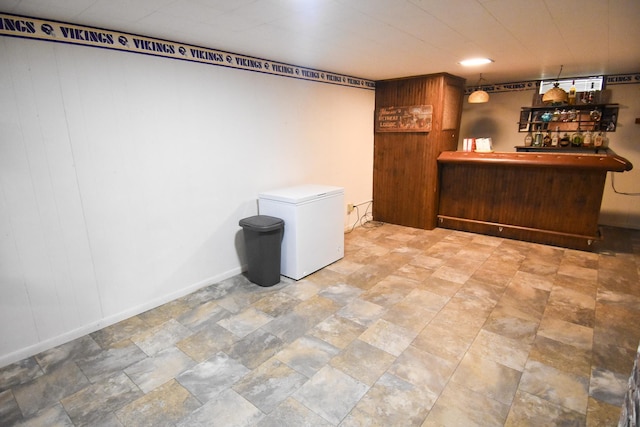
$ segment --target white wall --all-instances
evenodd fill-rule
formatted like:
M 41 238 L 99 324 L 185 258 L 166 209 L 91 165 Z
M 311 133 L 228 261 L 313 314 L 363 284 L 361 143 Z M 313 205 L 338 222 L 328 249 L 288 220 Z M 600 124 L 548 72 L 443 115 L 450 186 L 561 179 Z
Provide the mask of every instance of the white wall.
M 608 133 L 610 140 L 610 148 L 617 154 L 629 160 L 635 166 L 631 171 L 622 173 L 609 172 L 601 207 L 600 224 L 635 229 L 640 229 L 640 200 L 639 196 L 620 195 L 615 193 L 611 186 L 611 178 L 615 173 L 615 185 L 618 192 L 640 193 L 640 125 L 635 124 L 635 119 L 640 117 L 640 84 L 623 84 L 621 85 L 610 85 L 607 89 L 611 91 L 611 103 L 619 103 L 619 114 L 616 131 Z M 525 133 L 519 133 L 517 124 L 521 107 L 531 105 L 534 91 L 521 91 L 490 94 L 490 102 L 483 104 L 469 104 L 465 99 L 462 117 L 459 150 L 462 150 L 462 139 L 470 137 L 492 137 L 495 151 L 514 152 L 515 146 L 524 144 Z
M 94 48 L 2 37 L 0 46 L 0 367 L 100 328 L 240 272 L 245 261 L 238 220 L 257 213 L 256 195 L 263 190 L 304 183 L 345 186 L 345 202 L 360 203 L 371 199 L 372 181 L 374 92 L 212 66 Z

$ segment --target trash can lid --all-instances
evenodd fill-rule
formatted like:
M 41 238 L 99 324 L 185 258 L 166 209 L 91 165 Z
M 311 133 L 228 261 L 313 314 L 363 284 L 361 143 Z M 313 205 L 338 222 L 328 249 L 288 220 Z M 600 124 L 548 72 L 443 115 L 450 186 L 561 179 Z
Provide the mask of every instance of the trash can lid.
M 264 232 L 276 230 L 284 227 L 284 220 L 275 217 L 264 215 L 255 215 L 257 216 L 248 217 L 240 220 L 239 224 L 241 227 L 258 231 L 262 231 Z

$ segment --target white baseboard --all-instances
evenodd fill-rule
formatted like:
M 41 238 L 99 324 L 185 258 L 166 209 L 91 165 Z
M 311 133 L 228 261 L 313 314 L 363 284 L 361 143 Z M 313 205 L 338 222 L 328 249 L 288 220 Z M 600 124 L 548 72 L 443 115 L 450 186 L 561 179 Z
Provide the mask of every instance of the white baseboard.
M 239 274 L 242 272 L 242 267 L 237 267 L 215 276 L 208 278 L 166 295 L 157 298 L 151 301 L 145 303 L 81 326 L 77 328 L 28 346 L 7 354 L 0 355 L 0 368 L 6 366 L 37 354 L 41 352 L 69 342 L 81 337 L 139 314 L 194 292 L 202 288 L 219 282 Z

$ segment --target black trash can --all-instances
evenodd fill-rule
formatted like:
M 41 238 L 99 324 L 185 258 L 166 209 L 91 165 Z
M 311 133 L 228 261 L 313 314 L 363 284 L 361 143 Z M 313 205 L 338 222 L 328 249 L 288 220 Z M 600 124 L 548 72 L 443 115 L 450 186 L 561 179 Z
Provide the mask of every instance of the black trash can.
M 248 277 L 251 282 L 265 287 L 272 286 L 280 282 L 281 246 L 284 229 L 284 221 L 279 218 L 263 215 L 257 215 L 239 220 L 239 224 L 243 229 L 248 265 Z

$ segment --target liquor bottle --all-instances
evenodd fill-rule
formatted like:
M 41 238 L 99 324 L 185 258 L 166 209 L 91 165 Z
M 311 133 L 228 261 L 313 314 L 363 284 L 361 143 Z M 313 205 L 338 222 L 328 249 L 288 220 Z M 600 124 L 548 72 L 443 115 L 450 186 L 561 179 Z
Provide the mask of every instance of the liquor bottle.
M 593 144 L 595 148 L 601 148 L 603 144 L 603 137 L 602 132 L 598 132 L 598 134 L 594 136 Z
M 565 147 L 569 146 L 570 144 L 571 139 L 568 133 L 566 132 L 565 132 L 560 141 L 560 146 Z
M 560 138 L 561 140 L 559 129 L 559 127 L 556 127 L 556 130 L 551 139 L 551 146 L 553 147 L 557 147 L 560 143 Z
M 590 90 L 588 93 L 586 99 L 586 103 L 589 104 L 593 104 L 594 102 L 595 93 L 594 86 L 594 81 L 593 83 L 592 81 Z
M 593 144 L 593 135 L 591 131 L 587 131 L 585 135 L 584 136 L 583 142 L 583 146 L 587 147 L 591 147 Z
M 584 136 L 581 129 L 579 127 L 577 131 L 571 136 L 571 145 L 574 147 L 578 147 L 582 146 L 584 140 Z
M 551 134 L 549 130 L 548 129 L 543 138 L 543 146 L 546 147 L 550 147 L 552 144 L 552 139 Z
M 529 131 L 525 137 L 524 141 L 524 145 L 528 147 L 532 145 L 533 141 L 533 136 L 531 131 L 529 129 Z
M 576 101 L 576 93 L 575 80 L 573 80 L 568 95 L 568 104 L 571 105 L 575 105 Z
M 540 127 L 538 127 L 534 135 L 533 146 L 537 147 L 541 147 L 543 144 L 543 136 Z

